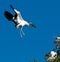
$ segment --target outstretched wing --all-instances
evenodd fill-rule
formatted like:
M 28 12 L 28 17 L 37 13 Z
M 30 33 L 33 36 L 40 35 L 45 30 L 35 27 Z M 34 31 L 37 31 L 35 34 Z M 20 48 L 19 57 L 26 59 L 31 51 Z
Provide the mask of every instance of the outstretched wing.
M 12 20 L 13 16 L 12 14 L 7 11 L 6 12 L 5 10 L 4 15 L 9 21 Z
M 6 11 L 5 10 L 4 15 L 9 21 L 13 21 L 16 25 L 17 23 L 13 20 L 13 16 L 10 12 Z
M 16 17 L 22 20 L 22 17 L 20 11 L 19 11 L 16 9 L 11 5 L 10 4 L 10 8 L 15 12 L 17 16 Z

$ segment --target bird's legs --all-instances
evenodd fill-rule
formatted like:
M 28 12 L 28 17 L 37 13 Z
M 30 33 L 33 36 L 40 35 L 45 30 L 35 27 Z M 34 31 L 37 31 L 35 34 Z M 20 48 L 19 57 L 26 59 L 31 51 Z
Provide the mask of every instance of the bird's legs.
M 22 38 L 22 34 L 20 30 L 21 39 Z
M 23 34 L 24 36 L 25 34 L 22 29 L 22 26 L 21 29 L 20 34 L 22 38 Z
M 25 34 L 22 29 L 21 27 L 21 31 L 24 36 Z

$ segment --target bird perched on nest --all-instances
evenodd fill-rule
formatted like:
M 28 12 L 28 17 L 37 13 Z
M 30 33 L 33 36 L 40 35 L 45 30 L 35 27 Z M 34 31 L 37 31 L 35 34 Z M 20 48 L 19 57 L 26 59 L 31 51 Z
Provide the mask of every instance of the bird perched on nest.
M 51 61 L 51 62 L 55 60 L 57 57 L 57 52 L 53 51 L 52 52 L 51 50 L 50 55 L 47 60 L 47 61 Z

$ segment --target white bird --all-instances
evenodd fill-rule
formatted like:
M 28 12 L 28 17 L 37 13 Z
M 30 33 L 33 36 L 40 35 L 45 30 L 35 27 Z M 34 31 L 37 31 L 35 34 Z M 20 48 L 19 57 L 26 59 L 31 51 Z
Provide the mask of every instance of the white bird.
M 57 56 L 57 52 L 53 51 L 51 51 L 51 57 L 56 57 Z
M 4 14 L 7 19 L 13 21 L 14 22 L 16 27 L 21 29 L 20 33 L 21 35 L 22 38 L 22 35 L 25 35 L 22 29 L 24 26 L 29 26 L 30 25 L 35 28 L 36 27 L 32 22 L 28 22 L 23 19 L 20 13 L 20 11 L 19 11 L 14 8 L 13 7 L 11 4 L 10 6 L 15 13 L 15 15 L 13 15 L 7 11 L 6 10 Z
M 57 57 L 57 52 L 53 51 L 51 51 L 50 55 L 51 55 L 48 59 L 47 61 L 52 61 L 56 59 Z
M 56 36 L 55 39 L 56 39 L 54 43 L 55 43 L 57 49 L 60 49 L 60 36 Z
M 60 40 L 60 36 L 59 38 L 57 35 L 56 40 Z

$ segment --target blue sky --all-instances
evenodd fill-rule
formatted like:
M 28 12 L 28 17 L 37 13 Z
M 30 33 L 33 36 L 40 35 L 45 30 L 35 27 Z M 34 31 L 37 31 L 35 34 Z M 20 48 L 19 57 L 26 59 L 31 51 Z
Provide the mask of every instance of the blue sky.
M 60 1 L 58 0 L 34 0 L 36 1 L 32 0 L 1 0 L 0 3 L 0 62 L 29 62 L 35 59 L 39 60 L 41 62 L 46 62 L 44 61 L 45 59 L 45 54 L 54 48 L 56 46 L 53 44 L 54 40 L 54 36 L 60 36 Z M 14 23 L 8 21 L 4 16 L 4 11 L 6 10 L 12 13 L 13 13 L 13 12 L 9 6 L 11 3 L 16 9 L 20 11 L 23 18 L 27 21 L 31 21 L 35 24 L 37 28 L 28 27 L 24 27 L 25 36 L 23 36 L 23 39 L 21 39 L 20 34 L 20 30 L 18 29 L 16 29 L 15 25 L 14 27 Z

